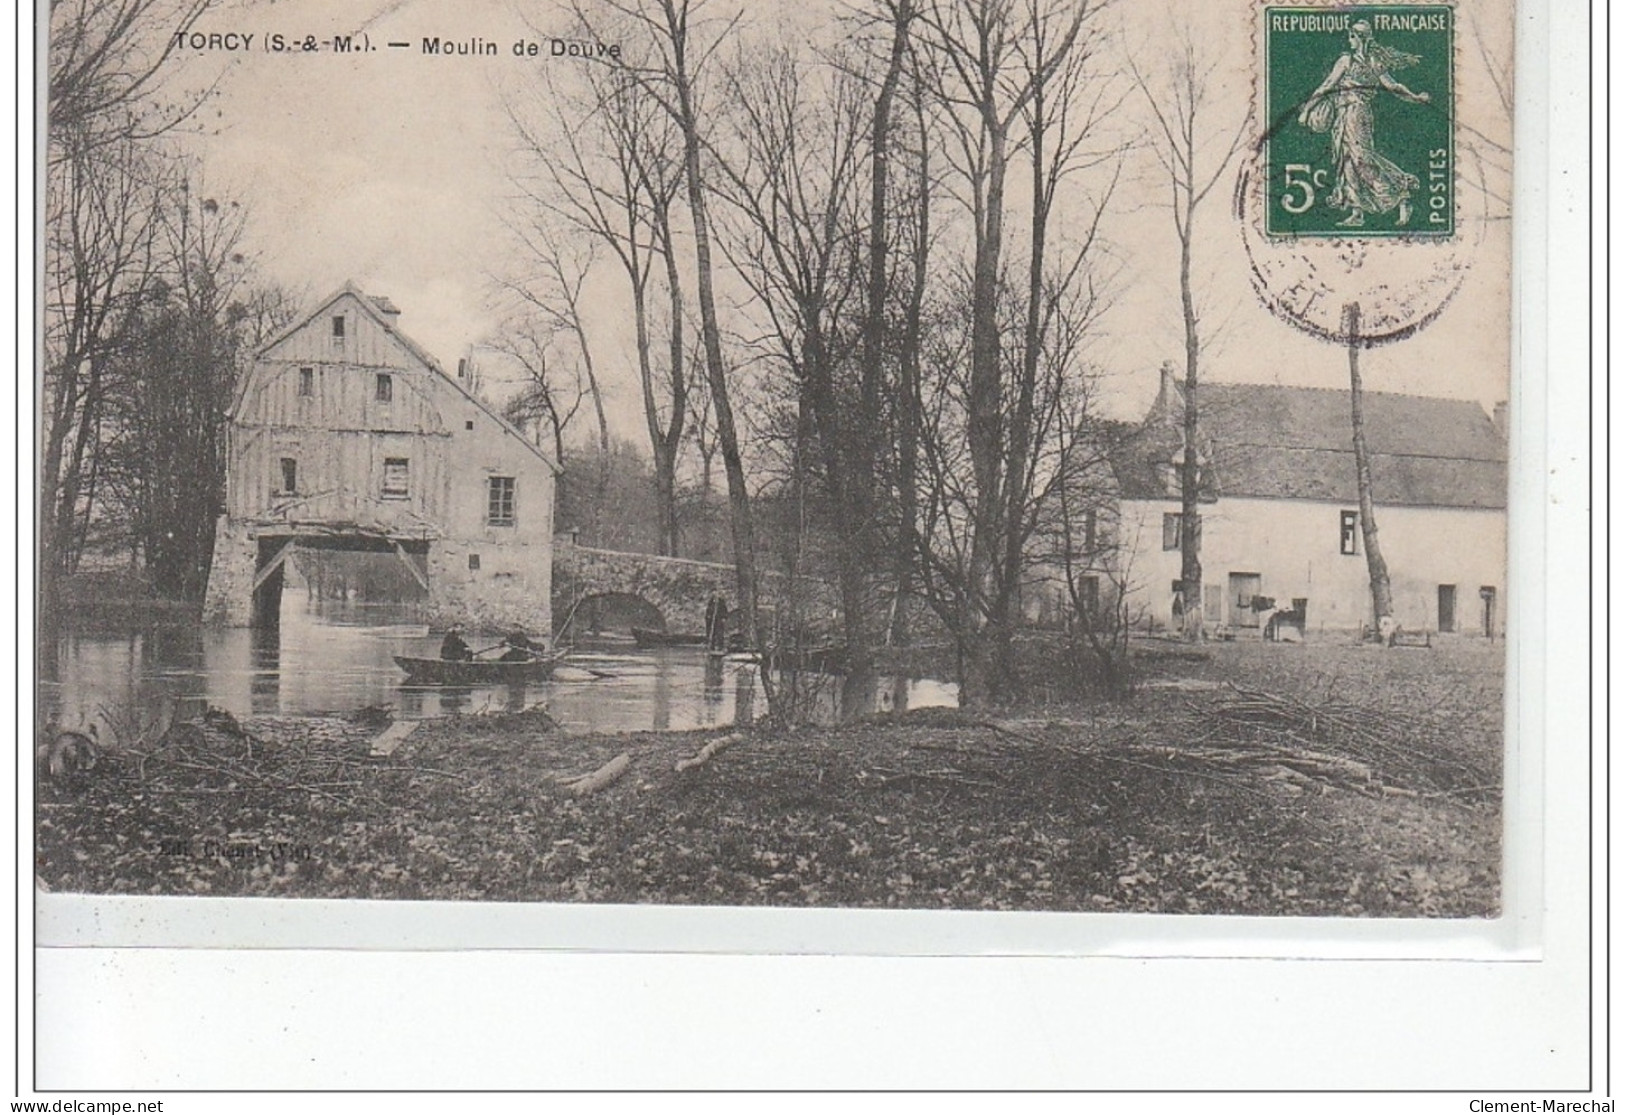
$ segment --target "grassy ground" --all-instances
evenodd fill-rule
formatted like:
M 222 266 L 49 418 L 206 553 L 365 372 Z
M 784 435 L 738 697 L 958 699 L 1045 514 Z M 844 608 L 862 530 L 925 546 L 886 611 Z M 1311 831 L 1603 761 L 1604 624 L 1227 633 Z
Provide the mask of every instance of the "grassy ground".
M 41 785 L 37 874 L 50 889 L 129 893 L 1397 916 L 1491 916 L 1499 907 L 1501 647 L 1465 642 L 1421 650 L 1328 645 L 1216 644 L 1194 661 L 1176 644 L 1142 648 L 1143 684 L 1130 701 L 1082 702 L 1054 685 L 1022 707 L 990 718 L 930 709 L 838 727 L 769 732 L 563 736 L 537 712 L 422 723 L 389 757 L 369 757 L 377 719 L 192 724 L 147 753 L 109 753 L 93 772 Z M 577 797 L 566 782 L 625 753 L 631 765 L 602 791 Z M 722 738 L 728 743 L 705 764 L 679 771 L 677 763 Z

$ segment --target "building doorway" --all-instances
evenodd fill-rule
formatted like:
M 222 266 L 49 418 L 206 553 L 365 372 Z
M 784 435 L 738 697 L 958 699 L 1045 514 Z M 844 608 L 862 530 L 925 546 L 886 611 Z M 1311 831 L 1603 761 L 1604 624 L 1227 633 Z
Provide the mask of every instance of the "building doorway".
M 1438 585 L 1438 632 L 1443 633 L 1454 633 L 1456 629 L 1456 585 Z
M 1262 580 L 1260 573 L 1232 573 L 1228 576 L 1229 586 L 1230 623 L 1234 627 L 1255 628 L 1259 627 L 1259 613 L 1253 608 L 1254 598 L 1261 594 Z

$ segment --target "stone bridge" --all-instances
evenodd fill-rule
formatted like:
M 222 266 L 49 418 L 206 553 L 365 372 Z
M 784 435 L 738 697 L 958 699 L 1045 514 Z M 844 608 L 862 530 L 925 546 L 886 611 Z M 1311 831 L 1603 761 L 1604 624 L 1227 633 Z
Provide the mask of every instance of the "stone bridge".
M 562 536 L 554 544 L 552 578 L 552 614 L 560 625 L 582 601 L 611 596 L 639 598 L 660 613 L 668 633 L 703 633 L 706 608 L 712 596 L 721 596 L 733 610 L 739 602 L 733 565 L 577 546 Z M 826 582 L 805 578 L 797 580 L 798 612 L 804 621 L 827 624 L 833 615 L 837 594 Z M 765 610 L 787 612 L 789 580 L 781 574 L 769 572 L 760 577 L 759 604 Z

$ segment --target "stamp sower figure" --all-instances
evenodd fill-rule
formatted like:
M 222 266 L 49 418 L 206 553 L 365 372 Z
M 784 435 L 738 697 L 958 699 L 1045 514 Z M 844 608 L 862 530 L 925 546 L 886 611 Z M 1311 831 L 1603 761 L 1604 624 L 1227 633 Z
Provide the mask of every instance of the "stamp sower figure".
M 1430 94 L 1414 92 L 1392 77 L 1392 72 L 1416 64 L 1420 58 L 1373 41 L 1369 22 L 1360 19 L 1350 26 L 1349 51 L 1341 55 L 1326 78 L 1304 104 L 1297 119 L 1314 131 L 1331 133 L 1334 188 L 1327 202 L 1334 208 L 1347 210 L 1349 215 L 1338 224 L 1342 227 L 1362 227 L 1366 212 L 1387 213 L 1397 208 L 1396 226 L 1405 226 L 1411 217 L 1411 192 L 1419 188 L 1419 179 L 1376 151 L 1373 130 L 1373 101 L 1382 89 L 1410 103 L 1428 103 Z
M 453 626 L 447 632 L 440 649 L 440 656 L 443 660 L 452 661 L 464 661 L 471 660 L 473 656 L 470 649 L 461 636 L 462 628 L 458 626 Z

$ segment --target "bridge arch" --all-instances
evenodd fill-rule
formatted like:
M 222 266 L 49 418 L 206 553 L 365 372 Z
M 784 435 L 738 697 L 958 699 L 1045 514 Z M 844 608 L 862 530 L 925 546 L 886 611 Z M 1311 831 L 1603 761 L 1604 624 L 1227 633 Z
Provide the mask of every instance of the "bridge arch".
M 575 635 L 608 631 L 625 631 L 635 628 L 657 631 L 674 630 L 657 604 L 643 596 L 615 591 L 594 593 L 574 599 L 565 610 L 556 612 L 561 635 L 568 631 Z
M 562 623 L 580 601 L 594 597 L 623 596 L 641 598 L 660 614 L 668 633 L 703 634 L 707 605 L 713 597 L 720 597 L 733 612 L 739 604 L 734 566 L 688 559 L 580 547 L 562 536 L 554 541 L 552 613 Z M 833 615 L 835 592 L 827 582 L 803 578 L 796 586 L 801 603 L 797 611 L 803 621 L 825 619 Z M 759 604 L 769 615 L 778 607 L 788 585 L 786 577 L 769 571 L 760 577 Z
M 653 555 L 602 550 L 577 546 L 561 538 L 555 544 L 553 559 L 553 613 L 562 622 L 585 600 L 628 597 L 642 600 L 661 617 L 663 629 L 673 633 L 703 633 L 706 607 L 711 598 L 720 596 L 732 609 L 738 604 L 733 566 Z

